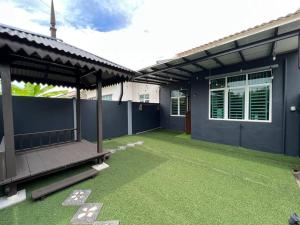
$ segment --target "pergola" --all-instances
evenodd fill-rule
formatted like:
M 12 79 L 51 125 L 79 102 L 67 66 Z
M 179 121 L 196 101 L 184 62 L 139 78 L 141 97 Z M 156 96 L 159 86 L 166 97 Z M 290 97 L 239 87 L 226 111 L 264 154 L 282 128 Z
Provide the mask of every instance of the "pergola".
M 206 76 L 214 76 L 222 75 L 226 69 L 232 67 L 239 68 L 238 73 L 247 69 L 247 64 L 256 60 L 267 59 L 270 65 L 276 64 L 276 56 L 287 53 L 299 50 L 300 22 L 300 10 L 296 12 L 288 15 L 254 27 L 249 29 L 200 46 L 178 54 L 175 58 L 144 68 L 139 71 L 141 74 L 135 77 L 134 81 L 138 82 L 161 85 L 163 86 L 170 85 L 180 82 L 188 82 L 196 74 Z
M 2 87 L 3 121 L 4 131 L 4 137 L 1 143 L 0 150 L 0 186 L 6 186 L 9 195 L 16 193 L 16 185 L 21 182 L 41 176 L 91 160 L 96 159 L 103 155 L 102 142 L 102 86 L 105 86 L 126 81 L 131 79 L 135 76 L 136 72 L 80 49 L 65 43 L 61 40 L 0 24 L 0 68 Z M 76 127 L 70 131 L 66 130 L 57 131 L 47 131 L 43 134 L 75 132 L 76 142 L 55 145 L 51 143 L 46 147 L 35 148 L 28 151 L 16 152 L 15 147 L 15 141 L 11 87 L 12 80 L 36 83 L 56 85 L 68 87 L 72 87 L 77 89 L 76 100 Z M 97 89 L 97 145 L 93 144 L 81 139 L 80 104 L 80 89 Z M 38 133 L 21 134 L 25 136 L 35 136 L 42 135 L 42 131 Z

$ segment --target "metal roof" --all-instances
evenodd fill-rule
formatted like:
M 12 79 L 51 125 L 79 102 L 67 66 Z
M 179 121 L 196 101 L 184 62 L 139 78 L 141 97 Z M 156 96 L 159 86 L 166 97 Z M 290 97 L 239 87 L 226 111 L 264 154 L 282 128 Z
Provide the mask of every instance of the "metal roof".
M 183 79 L 189 80 L 193 74 L 201 72 L 209 75 L 213 74 L 215 70 L 234 65 L 240 65 L 241 67 L 247 62 L 259 59 L 266 58 L 272 59 L 274 56 L 294 51 L 298 48 L 298 38 L 300 30 L 300 10 L 294 13 L 271 21 L 223 38 L 209 43 L 177 54 L 176 57 L 170 60 L 144 68 L 139 71 L 143 75 L 138 75 L 135 79 L 137 82 L 152 83 L 163 85 L 177 82 Z M 160 79 L 164 78 L 163 83 Z
M 73 46 L 66 43 L 61 40 L 53 38 L 43 35 L 2 24 L 0 24 L 0 49 L 6 49 L 9 53 L 11 57 L 20 61 L 26 59 L 32 63 L 37 60 L 50 62 L 76 68 L 82 73 L 88 73 L 92 71 L 97 71 L 101 70 L 103 74 L 103 84 L 108 85 L 125 80 L 131 79 L 136 73 L 136 72 L 125 67 Z M 21 71 L 14 70 L 20 74 L 14 78 L 21 78 L 23 75 L 25 81 L 32 80 L 30 77 L 20 73 Z M 69 86 L 68 82 L 72 83 L 73 81 L 66 79 L 64 85 Z M 90 87 L 88 78 L 86 78 L 86 88 Z M 21 66 L 18 63 L 18 67 L 26 67 L 22 61 Z M 59 79 L 56 79 L 59 84 Z

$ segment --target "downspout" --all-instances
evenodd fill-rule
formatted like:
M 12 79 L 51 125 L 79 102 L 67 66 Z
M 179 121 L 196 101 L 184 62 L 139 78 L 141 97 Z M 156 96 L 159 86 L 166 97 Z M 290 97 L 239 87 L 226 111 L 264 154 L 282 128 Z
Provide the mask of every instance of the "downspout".
M 283 115 L 282 132 L 282 140 L 283 154 L 286 154 L 286 109 L 287 101 L 286 97 L 287 93 L 287 80 L 288 66 L 287 68 L 288 61 L 286 56 L 284 63 L 284 68 L 283 75 L 284 73 L 283 86 Z
M 123 94 L 123 82 L 121 82 L 120 89 L 120 94 L 119 98 L 118 105 L 121 105 Z

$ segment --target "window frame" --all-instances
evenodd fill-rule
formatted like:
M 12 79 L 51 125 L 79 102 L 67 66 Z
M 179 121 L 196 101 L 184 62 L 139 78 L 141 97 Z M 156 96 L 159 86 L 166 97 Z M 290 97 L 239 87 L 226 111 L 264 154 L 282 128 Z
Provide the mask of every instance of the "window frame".
M 185 90 L 181 90 L 177 89 L 175 90 L 171 90 L 170 95 L 170 116 L 175 117 L 185 117 L 186 115 L 187 110 L 188 112 L 188 102 L 187 91 Z M 181 98 L 185 98 L 186 100 L 186 105 L 185 114 L 183 115 L 180 114 L 180 100 Z M 172 111 L 172 99 L 177 99 L 177 103 L 178 103 L 177 109 L 178 113 L 177 114 L 173 114 Z M 172 97 L 172 91 L 185 91 L 185 95 L 184 96 Z
M 148 94 L 140 94 L 139 97 L 139 102 L 142 103 L 150 103 L 150 95 Z M 144 98 L 147 96 L 149 98 Z M 142 97 L 143 100 L 141 100 Z
M 209 89 L 208 96 L 209 94 L 208 111 L 208 119 L 211 120 L 229 121 L 248 122 L 268 123 L 272 123 L 272 101 L 273 95 L 272 97 L 273 75 L 272 70 L 268 69 L 264 70 L 252 72 L 236 75 L 230 75 L 222 77 L 216 78 L 211 78 L 208 83 Z M 249 91 L 250 87 L 269 87 L 269 119 L 267 120 L 253 120 L 249 119 L 249 102 L 250 93 Z M 240 88 L 245 88 L 245 94 L 244 119 L 230 119 L 228 116 L 229 112 L 228 111 L 228 104 L 229 100 L 228 97 L 229 90 L 236 89 L 242 89 Z M 224 118 L 212 118 L 211 115 L 211 92 L 215 91 L 219 91 L 217 90 L 223 90 L 224 92 Z M 249 75 L 252 74 L 266 72 L 268 71 L 271 72 L 271 81 L 270 83 L 260 84 L 249 84 L 248 79 Z M 246 75 L 245 85 L 234 87 L 228 87 L 228 78 L 230 77 L 243 76 L 241 75 Z M 210 86 L 211 80 L 218 79 L 223 78 L 224 77 L 225 81 L 225 87 L 223 88 L 210 89 L 212 88 Z
M 112 100 L 113 94 L 105 94 L 107 95 L 102 95 L 102 101 L 114 101 Z M 106 99 L 104 99 L 108 97 L 110 97 L 110 100 Z

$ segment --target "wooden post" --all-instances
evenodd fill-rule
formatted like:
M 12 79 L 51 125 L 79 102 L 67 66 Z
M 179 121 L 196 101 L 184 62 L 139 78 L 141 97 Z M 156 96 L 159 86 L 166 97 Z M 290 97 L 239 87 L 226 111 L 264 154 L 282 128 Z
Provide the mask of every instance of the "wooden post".
M 76 132 L 77 142 L 80 142 L 81 140 L 81 120 L 80 103 L 80 77 L 77 81 L 76 96 Z
M 103 135 L 102 118 L 102 109 L 103 111 L 102 102 L 102 86 L 101 75 L 97 74 L 96 77 L 97 75 L 97 151 L 98 153 L 102 153 L 103 151 L 102 145 Z
M 0 64 L 1 79 L 2 87 L 2 102 L 3 114 L 4 136 L 5 159 L 6 173 L 6 179 L 11 178 L 16 176 L 16 162 L 15 149 L 14 136 L 13 113 L 12 103 L 11 86 L 11 76 L 10 65 L 8 64 Z

